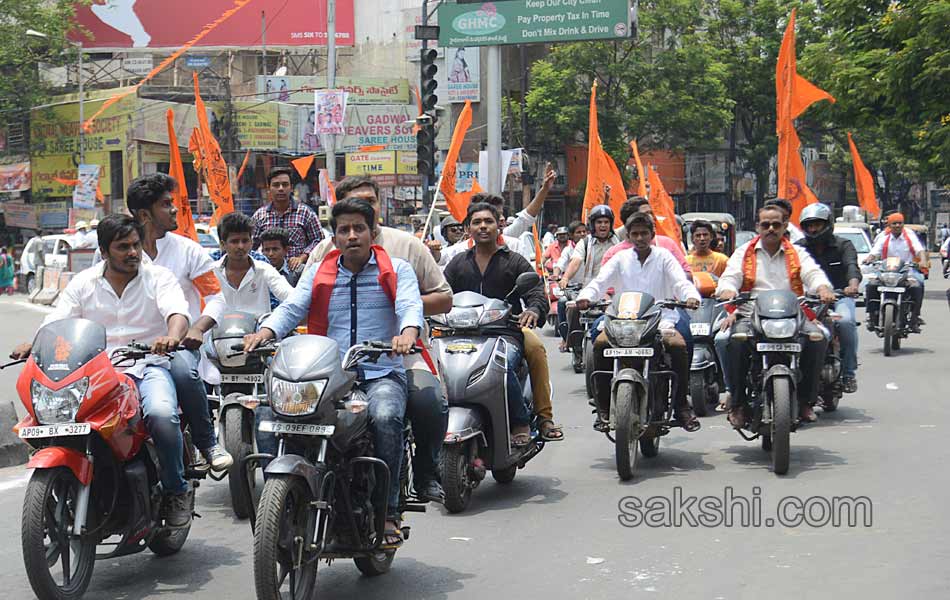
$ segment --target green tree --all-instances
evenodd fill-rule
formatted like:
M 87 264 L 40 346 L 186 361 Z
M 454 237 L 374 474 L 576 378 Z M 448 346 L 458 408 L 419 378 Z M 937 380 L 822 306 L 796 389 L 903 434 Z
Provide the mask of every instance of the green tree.
M 0 0 L 0 94 L 0 123 L 27 120 L 30 107 L 41 104 L 49 98 L 50 88 L 39 76 L 38 62 L 60 65 L 76 62 L 76 52 L 67 41 L 66 34 L 72 26 L 76 2 L 69 0 Z M 29 29 L 46 34 L 45 40 L 25 35 Z M 63 52 L 71 52 L 68 56 Z

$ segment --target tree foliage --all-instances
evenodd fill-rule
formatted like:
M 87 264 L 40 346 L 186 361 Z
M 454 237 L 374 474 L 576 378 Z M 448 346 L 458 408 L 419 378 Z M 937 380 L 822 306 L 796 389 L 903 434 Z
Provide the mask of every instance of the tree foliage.
M 76 2 L 69 0 L 0 0 L 0 85 L 0 123 L 27 119 L 29 108 L 43 103 L 49 96 L 50 88 L 39 78 L 38 62 L 61 65 L 75 62 L 77 58 L 76 52 L 67 41 L 66 34 L 71 27 Z M 45 40 L 25 35 L 28 28 L 46 34 Z

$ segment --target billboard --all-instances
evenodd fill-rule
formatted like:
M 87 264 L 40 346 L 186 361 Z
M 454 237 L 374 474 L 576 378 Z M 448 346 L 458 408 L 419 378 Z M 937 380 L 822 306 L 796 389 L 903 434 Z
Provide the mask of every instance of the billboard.
M 347 104 L 393 104 L 406 103 L 410 101 L 409 83 L 407 79 L 391 78 L 360 78 L 338 77 L 335 80 L 335 87 L 348 93 Z M 297 104 L 312 104 L 314 100 L 314 91 L 327 88 L 326 76 L 257 76 L 257 93 L 260 100 L 275 100 Z
M 236 6 L 234 0 L 204 0 L 198 3 L 191 0 L 110 0 L 86 5 L 76 4 L 76 22 L 91 34 L 91 39 L 77 32 L 73 37 L 88 49 L 115 50 L 155 48 L 179 48 L 200 32 L 207 25 L 216 21 L 228 10 Z M 278 0 L 256 0 L 224 21 L 195 45 L 199 47 L 238 47 L 242 48 L 263 46 L 265 42 L 268 47 L 326 45 L 326 0 L 314 0 L 310 2 Z M 336 44 L 351 47 L 354 43 L 354 0 L 336 0 Z M 267 29 L 262 31 L 262 12 Z
M 0 165 L 0 192 L 17 192 L 29 190 L 31 187 L 31 170 L 29 162 L 21 162 L 17 163 Z

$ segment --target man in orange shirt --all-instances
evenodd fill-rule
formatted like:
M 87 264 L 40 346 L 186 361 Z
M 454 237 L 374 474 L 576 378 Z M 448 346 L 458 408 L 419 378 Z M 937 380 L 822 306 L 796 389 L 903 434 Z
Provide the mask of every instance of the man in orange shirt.
M 725 270 L 728 260 L 726 255 L 712 250 L 711 245 L 716 235 L 713 225 L 709 222 L 704 220 L 696 220 L 691 224 L 690 231 L 693 244 L 693 248 L 686 258 L 690 265 L 693 272 L 707 272 L 719 277 Z

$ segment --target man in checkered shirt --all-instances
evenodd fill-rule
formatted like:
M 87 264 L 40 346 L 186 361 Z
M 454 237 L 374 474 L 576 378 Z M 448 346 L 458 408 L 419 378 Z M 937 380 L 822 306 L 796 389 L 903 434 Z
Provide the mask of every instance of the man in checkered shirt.
M 302 203 L 294 202 L 291 197 L 291 169 L 284 167 L 274 167 L 268 175 L 268 195 L 270 202 L 257 210 L 252 217 L 254 224 L 253 237 L 253 248 L 258 248 L 261 244 L 261 234 L 270 228 L 279 227 L 286 229 L 290 234 L 290 245 L 287 253 L 289 267 L 293 270 L 306 264 L 309 254 L 322 239 L 323 235 L 317 214 Z

